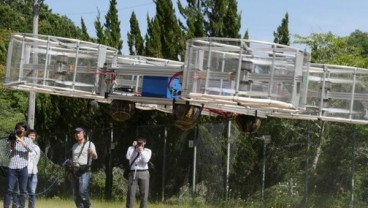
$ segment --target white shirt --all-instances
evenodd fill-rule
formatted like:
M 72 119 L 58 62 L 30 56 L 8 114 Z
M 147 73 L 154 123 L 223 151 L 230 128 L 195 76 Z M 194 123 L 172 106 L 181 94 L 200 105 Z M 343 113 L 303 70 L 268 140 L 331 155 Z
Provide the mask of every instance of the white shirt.
M 131 170 L 148 170 L 148 163 L 151 157 L 152 153 L 152 152 L 150 149 L 146 148 L 144 148 L 142 153 L 140 155 L 135 161 L 133 165 L 131 166 Z M 129 161 L 129 164 L 133 163 L 132 162 L 136 157 L 138 153 L 138 152 L 134 146 L 130 146 L 128 149 L 126 156 L 126 157 Z
M 40 157 L 40 151 L 41 153 L 39 146 L 35 144 L 33 144 L 33 147 L 34 151 L 30 152 L 29 151 L 28 158 L 28 174 L 37 174 L 38 172 L 38 167 L 37 167 Z
M 91 148 L 95 153 L 96 151 L 96 149 L 94 143 L 90 141 L 86 141 L 85 143 L 80 143 L 82 144 L 76 143 L 74 144 L 72 148 L 72 155 L 73 165 L 87 165 L 88 158 L 90 157 L 88 166 L 92 164 L 92 156 L 89 156 L 88 152 L 88 148 Z M 96 156 L 97 158 L 97 153 Z

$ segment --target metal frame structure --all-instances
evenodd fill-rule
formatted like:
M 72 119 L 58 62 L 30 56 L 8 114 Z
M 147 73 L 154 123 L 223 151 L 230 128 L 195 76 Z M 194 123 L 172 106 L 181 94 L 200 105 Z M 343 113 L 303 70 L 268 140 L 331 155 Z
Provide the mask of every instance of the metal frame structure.
M 117 49 L 99 44 L 73 39 L 50 36 L 27 34 L 13 34 L 10 41 L 7 55 L 6 78 L 3 85 L 10 89 L 90 99 L 106 103 L 114 101 L 128 101 L 134 103 L 136 108 L 144 110 L 159 110 L 171 113 L 174 99 L 177 104 L 188 104 L 203 107 L 202 114 L 215 115 L 224 112 L 262 117 L 268 116 L 293 119 L 320 120 L 362 124 L 368 124 L 368 86 L 368 69 L 345 66 L 314 64 L 310 63 L 310 55 L 297 49 L 278 44 L 240 39 L 220 38 L 197 38 L 187 41 L 185 62 L 150 57 L 118 55 Z M 175 77 L 179 84 L 175 89 L 170 86 Z M 160 95 L 149 95 L 157 90 Z

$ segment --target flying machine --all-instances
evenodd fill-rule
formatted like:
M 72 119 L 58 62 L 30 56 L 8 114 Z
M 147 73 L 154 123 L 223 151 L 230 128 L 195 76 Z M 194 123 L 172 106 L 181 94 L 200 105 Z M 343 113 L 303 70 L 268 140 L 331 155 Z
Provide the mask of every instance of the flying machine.
M 194 127 L 200 115 L 219 116 L 235 120 L 239 131 L 253 133 L 260 127 L 260 119 L 270 117 L 310 120 L 320 120 L 359 124 L 368 124 L 368 69 L 346 66 L 311 63 L 309 53 L 287 46 L 268 42 L 239 39 L 208 37 L 187 40 L 184 62 L 151 57 L 119 55 L 117 49 L 100 44 L 62 37 L 18 33 L 12 34 L 9 44 L 4 86 L 14 90 L 30 91 L 55 95 L 83 98 L 110 104 L 114 120 L 124 121 L 132 117 L 136 109 L 145 110 L 157 110 L 173 114 L 177 126 L 184 130 Z

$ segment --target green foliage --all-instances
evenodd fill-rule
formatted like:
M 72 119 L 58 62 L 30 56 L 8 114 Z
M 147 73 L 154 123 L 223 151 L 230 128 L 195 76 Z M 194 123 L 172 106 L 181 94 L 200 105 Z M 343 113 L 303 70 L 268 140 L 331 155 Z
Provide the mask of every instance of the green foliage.
M 109 9 L 106 15 L 105 14 L 105 19 L 106 21 L 104 25 L 105 31 L 105 36 L 107 39 L 107 45 L 115 48 L 118 49 L 120 54 L 121 54 L 121 50 L 123 46 L 123 43 L 121 39 L 120 26 L 120 22 L 118 16 L 118 11 L 116 7 L 117 5 L 117 1 L 115 0 L 110 0 L 110 4 Z
M 197 37 L 204 37 L 205 35 L 204 23 L 204 18 L 201 11 L 200 12 L 200 7 L 197 7 L 202 3 L 197 3 L 202 1 L 191 0 L 187 0 L 187 5 L 184 9 L 184 7 L 181 2 L 182 1 L 178 1 L 178 9 L 180 13 L 184 18 L 186 21 L 186 26 L 179 18 L 179 24 L 183 31 L 184 31 L 186 39 L 189 39 Z
M 185 43 L 183 32 L 181 30 L 177 19 L 175 15 L 175 11 L 171 0 L 155 0 L 156 8 L 156 15 L 153 21 L 154 22 L 148 25 L 152 29 L 151 33 L 147 32 L 149 39 L 147 40 L 152 40 L 157 41 L 156 36 L 154 35 L 158 35 L 161 44 L 159 49 L 163 59 L 164 58 L 174 60 L 178 60 L 180 56 L 182 59 L 184 55 Z
M 159 58 L 163 58 L 163 55 L 161 50 L 162 46 L 161 40 L 160 37 L 161 29 L 160 31 L 159 23 L 158 21 L 154 19 L 150 20 L 149 16 L 147 14 L 147 24 L 148 24 L 147 28 L 147 32 L 145 38 L 146 42 L 145 51 L 145 55 Z
M 31 18 L 32 10 L 32 6 L 30 3 L 26 4 L 11 5 L 11 4 L 4 3 L 0 3 L 0 14 L 0 28 L 3 29 L 16 31 L 23 32 L 31 32 L 32 30 Z
M 238 3 L 237 0 L 228 0 L 228 4 L 226 14 L 224 18 L 224 23 L 225 27 L 224 29 L 226 37 L 233 38 L 240 38 L 241 36 L 239 32 L 241 27 L 241 14 L 238 13 L 238 9 L 237 7 Z
M 131 55 L 144 55 L 144 41 L 141 35 L 141 34 L 138 21 L 134 12 L 133 11 L 130 20 L 130 32 L 127 33 L 128 41 L 129 51 Z
M 89 35 L 87 31 L 87 27 L 86 26 L 83 18 L 81 18 L 81 23 L 82 35 L 81 39 L 85 41 L 90 41 L 90 39 Z
M 241 17 L 237 10 L 237 0 L 204 0 L 202 6 L 204 11 L 204 15 L 206 32 L 207 36 L 214 37 L 220 37 L 239 38 L 241 37 L 239 32 L 241 24 Z
M 366 58 L 364 58 L 364 51 L 362 51 L 360 47 L 356 47 L 355 45 L 350 43 L 355 38 L 351 37 L 337 37 L 331 33 L 324 34 L 320 34 L 312 33 L 309 37 L 304 37 L 296 35 L 295 43 L 299 44 L 303 44 L 309 46 L 312 51 L 311 54 L 311 61 L 314 63 L 325 63 L 343 65 L 361 67 L 368 67 L 368 62 Z
M 277 31 L 273 33 L 274 35 L 274 42 L 277 43 L 285 45 L 290 45 L 290 37 L 288 25 L 289 21 L 288 17 L 288 13 L 286 13 L 284 19 L 283 17 L 281 25 L 277 28 Z
M 5 78 L 5 72 L 6 58 L 8 45 L 12 31 L 10 30 L 4 29 L 0 29 L 0 82 L 3 82 Z
M 14 129 L 16 123 L 21 121 L 25 121 L 25 111 L 27 104 L 27 100 L 28 98 L 26 93 L 24 92 L 20 92 L 12 91 L 8 89 L 1 87 L 0 88 L 0 117 L 4 119 L 0 119 L 0 137 L 2 138 L 6 136 L 6 132 Z
M 39 17 L 39 33 L 42 34 L 65 37 L 76 38 L 81 38 L 82 36 L 82 30 L 74 25 L 74 24 L 69 18 L 65 16 L 61 16 L 57 14 L 53 14 L 51 9 L 50 10 L 46 5 L 41 7 Z
M 207 193 L 207 187 L 202 183 L 196 185 L 196 195 L 197 196 L 193 197 L 191 191 L 191 185 L 187 184 L 180 188 L 180 190 L 177 196 L 173 196 L 168 199 L 167 199 L 165 203 L 171 205 L 183 205 L 190 204 L 190 206 L 198 207 L 202 207 L 206 204 L 206 200 L 205 200 Z
M 100 17 L 101 19 L 100 15 L 100 11 L 98 11 L 98 14 L 96 19 L 94 23 L 95 28 L 96 30 L 97 38 L 96 42 L 101 44 L 105 44 L 106 46 L 107 42 L 107 37 L 105 36 L 104 27 L 102 23 L 101 22 Z

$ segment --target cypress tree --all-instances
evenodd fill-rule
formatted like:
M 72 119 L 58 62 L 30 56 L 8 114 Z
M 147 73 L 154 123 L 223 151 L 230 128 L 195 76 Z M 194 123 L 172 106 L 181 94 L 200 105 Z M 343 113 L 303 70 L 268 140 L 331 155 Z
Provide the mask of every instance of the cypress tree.
M 274 43 L 277 43 L 286 45 L 290 45 L 290 36 L 288 26 L 288 13 L 286 13 L 284 19 L 283 17 L 281 25 L 277 28 L 277 31 L 273 33 L 274 35 Z
M 225 28 L 224 21 L 226 13 L 227 5 L 227 0 L 205 0 L 205 7 L 204 11 L 207 18 L 206 27 L 207 33 L 209 37 L 225 37 Z
M 91 40 L 90 39 L 87 29 L 87 28 L 85 24 L 84 20 L 81 16 L 81 23 L 82 35 L 81 39 L 87 41 Z
M 240 33 L 241 21 L 241 16 L 237 10 L 237 0 L 203 0 L 203 3 L 201 5 L 204 12 L 205 26 L 206 32 L 209 37 L 220 37 L 239 38 L 241 37 Z
M 240 38 L 241 36 L 239 32 L 241 27 L 241 14 L 238 13 L 237 4 L 237 0 L 228 0 L 228 5 L 225 17 L 224 18 L 224 25 L 225 25 L 224 29 L 224 33 L 225 37 L 234 38 Z
M 131 55 L 144 55 L 144 41 L 141 35 L 139 24 L 134 11 L 133 11 L 131 15 L 130 22 L 130 32 L 127 33 L 129 51 Z
M 120 20 L 119 22 L 117 7 L 116 9 L 117 1 L 115 0 L 110 0 L 110 6 L 108 12 L 105 16 L 106 21 L 105 24 L 105 32 L 106 36 L 108 39 L 108 45 L 117 49 L 121 55 L 121 50 L 123 46 L 123 43 L 121 39 L 120 24 Z
M 183 56 L 184 52 L 184 41 L 182 32 L 179 26 L 179 24 L 175 15 L 175 11 L 171 0 L 155 0 L 156 8 L 156 17 L 153 19 L 158 22 L 156 23 L 160 28 L 160 40 L 162 45 L 161 48 L 161 52 L 164 58 L 175 60 L 178 60 L 179 56 Z
M 96 19 L 94 23 L 95 29 L 96 29 L 97 41 L 96 39 L 97 43 L 103 44 L 106 44 L 106 39 L 104 31 L 104 27 L 101 22 L 100 19 L 100 11 L 98 11 L 98 14 Z
M 147 32 L 145 37 L 146 41 L 145 54 L 146 56 L 150 56 L 154 57 L 163 58 L 163 56 L 161 50 L 162 47 L 160 37 L 160 29 L 158 21 L 154 19 L 150 20 L 149 16 L 147 14 L 147 23 L 148 27 L 147 28 Z
M 196 0 L 187 0 L 187 7 L 184 8 L 180 1 L 178 1 L 178 9 L 180 13 L 184 18 L 186 21 L 186 25 L 184 25 L 184 23 L 179 20 L 179 24 L 182 29 L 185 33 L 185 35 L 186 39 L 190 39 L 196 37 L 203 37 L 205 36 L 204 23 L 204 19 L 201 10 L 200 1 Z

